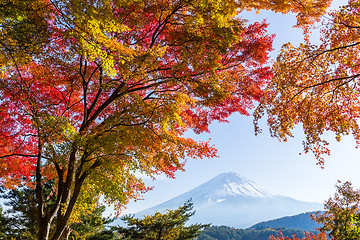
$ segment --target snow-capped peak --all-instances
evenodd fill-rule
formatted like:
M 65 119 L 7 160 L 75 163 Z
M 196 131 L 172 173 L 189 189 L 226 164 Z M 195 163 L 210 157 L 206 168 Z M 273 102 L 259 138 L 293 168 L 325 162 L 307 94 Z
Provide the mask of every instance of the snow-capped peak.
M 221 174 L 215 177 L 209 181 L 190 191 L 192 194 L 200 195 L 207 195 L 208 198 L 213 199 L 221 199 L 229 197 L 254 198 L 271 198 L 275 196 L 275 195 L 267 191 L 258 185 L 254 182 L 241 176 L 240 174 L 230 172 Z
M 288 215 L 292 215 L 304 212 L 317 210 L 321 209 L 322 204 L 316 203 L 309 203 L 300 201 L 284 196 L 273 194 L 265 190 L 254 182 L 236 173 L 229 172 L 221 174 L 199 186 L 185 193 L 151 208 L 141 211 L 135 215 L 141 217 L 144 215 L 152 214 L 156 211 L 164 212 L 167 209 L 175 209 L 184 204 L 187 200 L 192 199 L 196 213 L 192 221 L 203 223 L 211 223 L 215 225 L 225 225 L 237 227 L 248 227 L 260 221 L 272 219 Z
M 217 203 L 238 200 L 246 200 L 267 199 L 276 197 L 280 197 L 280 195 L 275 195 L 265 190 L 254 182 L 241 176 L 240 174 L 230 172 L 228 173 L 224 173 L 217 176 L 197 187 L 174 198 L 167 201 L 159 206 L 162 207 L 179 206 L 183 204 L 187 200 L 192 199 L 192 201 L 197 208 L 206 207 Z

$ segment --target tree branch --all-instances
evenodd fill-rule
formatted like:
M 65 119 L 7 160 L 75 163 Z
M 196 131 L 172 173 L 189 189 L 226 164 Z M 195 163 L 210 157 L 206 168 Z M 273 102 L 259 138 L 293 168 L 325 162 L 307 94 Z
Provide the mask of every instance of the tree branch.
M 12 154 L 11 154 L 0 156 L 0 159 L 14 156 L 28 157 L 37 158 L 39 157 L 39 155 L 23 154 L 18 154 L 14 153 Z M 46 158 L 47 160 L 47 158 L 42 156 L 42 158 Z
M 303 87 L 302 88 L 299 92 L 294 95 L 290 100 L 291 101 L 296 97 L 306 90 L 310 88 L 314 88 L 314 87 L 326 84 L 331 82 L 344 80 L 347 79 L 351 79 L 344 84 L 348 83 L 354 79 L 360 76 L 360 74 L 356 74 L 356 75 L 349 76 L 337 78 L 335 78 L 322 82 Z M 343 83 L 342 85 L 344 85 Z

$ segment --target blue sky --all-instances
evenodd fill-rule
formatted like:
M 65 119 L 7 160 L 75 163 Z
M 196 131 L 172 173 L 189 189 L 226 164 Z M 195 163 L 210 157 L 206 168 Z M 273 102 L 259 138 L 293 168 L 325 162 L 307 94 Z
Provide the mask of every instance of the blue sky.
M 129 204 L 125 213 L 133 213 L 160 203 L 191 189 L 224 172 L 236 172 L 254 181 L 269 191 L 306 201 L 323 202 L 334 193 L 337 180 L 345 181 L 350 180 L 356 187 L 360 187 L 360 149 L 356 149 L 354 140 L 350 137 L 346 137 L 339 143 L 334 140 L 334 136 L 330 133 L 326 134 L 330 140 L 331 155 L 326 157 L 325 168 L 323 169 L 316 165 L 316 159 L 310 154 L 298 154 L 303 152 L 302 145 L 303 135 L 300 127 L 295 130 L 295 137 L 284 143 L 270 137 L 267 128 L 265 118 L 262 123 L 263 133 L 258 136 L 254 136 L 253 118 L 235 114 L 229 119 L 229 123 L 215 123 L 210 126 L 210 134 L 197 135 L 189 133 L 189 136 L 199 140 L 207 140 L 211 138 L 211 143 L 215 145 L 218 150 L 219 158 L 207 159 L 190 159 L 185 167 L 186 171 L 176 173 L 176 179 L 170 179 L 160 176 L 155 181 L 145 178 L 146 183 L 156 188 L 144 195 L 144 200 Z M 260 21 L 265 17 L 270 24 L 268 31 L 277 35 L 274 44 L 275 51 L 270 56 L 275 57 L 283 43 L 290 42 L 296 45 L 302 41 L 302 30 L 292 28 L 296 21 L 294 15 L 285 15 L 268 12 L 261 12 L 260 14 L 248 13 L 243 15 L 251 21 Z M 347 2 L 343 0 L 334 1 L 333 7 Z M 312 38 L 316 41 L 317 35 Z

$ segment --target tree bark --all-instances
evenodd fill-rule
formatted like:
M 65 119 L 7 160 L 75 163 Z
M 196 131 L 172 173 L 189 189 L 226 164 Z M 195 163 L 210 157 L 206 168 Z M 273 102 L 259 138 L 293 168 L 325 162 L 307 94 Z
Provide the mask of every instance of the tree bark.
M 38 226 L 39 228 L 37 236 L 38 236 L 38 240 L 48 240 L 49 238 L 50 228 L 51 224 L 47 221 L 44 221 L 44 220 L 40 222 L 39 221 Z
M 64 231 L 63 232 L 63 233 L 60 238 L 62 240 L 68 240 L 69 236 L 70 236 L 71 230 L 69 226 L 66 226 Z
M 38 240 L 48 240 L 49 236 L 50 228 L 51 223 L 44 213 L 44 201 L 42 187 L 41 163 L 41 158 L 42 146 L 39 140 L 38 145 L 38 155 L 36 169 L 35 178 L 36 176 L 36 185 L 35 190 L 36 198 L 38 203 L 37 210 L 38 230 L 37 237 L 38 235 Z
M 81 188 L 85 179 L 88 175 L 87 173 L 83 173 L 80 177 L 75 180 L 75 187 L 73 191 L 72 190 L 72 195 L 68 205 L 66 209 L 65 214 L 58 216 L 62 218 L 57 222 L 56 227 L 54 234 L 51 239 L 52 240 L 60 240 L 62 235 L 63 235 L 66 230 L 67 226 L 69 220 L 73 209 L 79 196 Z M 67 194 L 71 194 L 71 189 L 66 190 L 70 192 Z M 94 164 L 93 166 L 95 167 L 98 165 Z

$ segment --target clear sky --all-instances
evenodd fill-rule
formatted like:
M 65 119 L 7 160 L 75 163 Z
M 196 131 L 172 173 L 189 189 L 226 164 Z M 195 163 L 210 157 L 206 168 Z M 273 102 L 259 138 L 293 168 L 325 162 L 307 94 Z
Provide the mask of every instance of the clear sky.
M 153 181 L 145 178 L 146 183 L 156 188 L 144 195 L 145 199 L 128 205 L 126 213 L 133 213 L 166 201 L 207 181 L 219 174 L 226 172 L 235 172 L 254 181 L 269 191 L 302 200 L 322 203 L 335 192 L 335 185 L 338 180 L 345 181 L 350 180 L 356 187 L 360 187 L 360 149 L 356 149 L 354 140 L 350 137 L 344 137 L 340 143 L 336 142 L 332 134 L 328 134 L 330 142 L 331 156 L 326 157 L 325 168 L 323 169 L 316 165 L 316 159 L 310 154 L 298 154 L 303 152 L 302 145 L 303 135 L 300 128 L 296 129 L 294 138 L 285 143 L 270 137 L 264 120 L 262 124 L 263 132 L 260 136 L 254 136 L 253 118 L 235 114 L 229 119 L 230 123 L 213 123 L 210 128 L 211 134 L 196 135 L 189 133 L 194 139 L 205 140 L 211 138 L 211 142 L 218 150 L 219 158 L 207 159 L 190 159 L 185 167 L 186 171 L 176 173 L 176 179 L 168 179 L 162 176 Z M 248 13 L 244 16 L 252 21 L 260 21 L 265 17 L 270 24 L 268 31 L 277 35 L 274 44 L 275 51 L 270 56 L 275 57 L 282 43 L 290 42 L 295 45 L 302 41 L 302 30 L 292 28 L 296 21 L 295 16 L 277 14 L 265 12 L 258 14 Z M 346 2 L 345 0 L 337 0 L 332 7 Z

